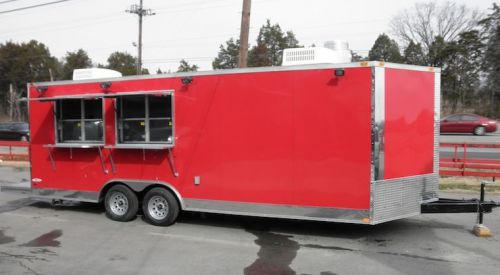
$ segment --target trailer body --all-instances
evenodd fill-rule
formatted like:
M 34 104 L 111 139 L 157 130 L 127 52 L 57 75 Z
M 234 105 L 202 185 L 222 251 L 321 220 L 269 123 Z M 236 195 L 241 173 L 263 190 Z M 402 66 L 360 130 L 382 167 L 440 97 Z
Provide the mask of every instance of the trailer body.
M 313 220 L 373 224 L 420 214 L 421 203 L 437 200 L 438 180 L 438 135 L 439 131 L 440 69 L 378 62 L 356 63 L 261 68 L 129 77 L 92 80 L 37 83 L 28 85 L 29 105 L 31 176 L 31 193 L 36 197 L 93 202 L 102 201 L 108 189 L 115 184 L 124 184 L 139 195 L 153 187 L 164 187 L 174 194 L 182 210 Z M 146 103 L 147 115 L 142 121 L 129 118 L 136 109 L 127 109 L 131 101 L 141 97 L 165 96 L 169 105 L 164 107 L 172 114 L 162 120 L 165 125 L 154 130 L 169 132 L 169 140 L 153 141 L 153 103 Z M 68 105 L 81 99 L 82 110 L 95 103 L 102 104 L 102 121 L 86 120 L 87 114 L 82 114 L 82 122 L 62 121 Z M 102 142 L 66 141 L 66 136 L 72 136 L 66 125 L 71 129 L 90 128 L 102 124 Z M 140 142 L 126 142 L 133 137 L 123 133 L 138 128 Z

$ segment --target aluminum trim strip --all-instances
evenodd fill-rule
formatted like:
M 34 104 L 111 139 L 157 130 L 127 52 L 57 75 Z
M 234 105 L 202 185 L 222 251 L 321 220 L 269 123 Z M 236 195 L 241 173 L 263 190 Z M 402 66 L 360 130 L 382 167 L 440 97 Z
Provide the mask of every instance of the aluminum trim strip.
M 249 203 L 221 201 L 194 199 L 185 199 L 186 208 L 183 210 L 190 211 L 207 212 L 212 213 L 231 214 L 252 216 L 282 218 L 307 220 L 339 222 L 369 224 L 369 221 L 363 221 L 363 219 L 369 218 L 369 210 L 346 209 L 332 208 L 313 207 L 271 204 Z
M 98 94 L 91 94 L 71 95 L 58 96 L 48 97 L 39 97 L 28 99 L 31 101 L 40 101 L 44 102 L 49 101 L 63 100 L 72 99 L 86 99 L 97 98 L 101 98 L 106 96 L 106 94 L 100 93 Z
M 441 72 L 441 68 L 435 67 L 423 66 L 404 64 L 394 63 L 378 62 L 374 62 L 379 64 L 374 66 L 377 66 L 389 68 L 398 69 L 410 70 L 414 71 L 431 72 Z
M 433 172 L 437 174 L 439 173 L 439 147 L 440 125 L 440 118 L 441 96 L 441 73 L 436 71 L 435 76 L 434 107 L 434 159 Z
M 168 74 L 150 75 L 129 76 L 118 78 L 111 78 L 95 79 L 79 80 L 75 81 L 71 80 L 66 81 L 44 82 L 32 83 L 36 86 L 51 86 L 71 84 L 93 83 L 109 81 L 114 82 L 147 79 L 172 78 L 191 76 L 193 77 L 202 76 L 251 73 L 272 72 L 308 70 L 328 69 L 345 68 L 377 67 L 383 67 L 404 69 L 420 71 L 432 71 L 440 72 L 439 68 L 412 65 L 389 63 L 374 61 L 363 61 L 365 62 L 344 63 L 332 64 L 334 63 L 317 64 L 290 66 L 258 67 L 255 68 L 231 69 L 208 71 L 177 73 Z
M 47 97 L 40 97 L 28 99 L 31 101 L 41 101 L 43 102 L 60 100 L 77 99 L 105 98 L 112 98 L 124 96 L 145 95 L 157 94 L 162 95 L 171 95 L 175 92 L 171 89 L 165 90 L 141 91 L 128 92 L 110 93 L 97 93 L 89 94 L 67 95 Z
M 372 111 L 372 180 L 382 180 L 384 177 L 384 166 L 385 162 L 384 157 L 384 141 L 385 119 L 385 68 L 381 67 L 373 67 L 373 74 Z

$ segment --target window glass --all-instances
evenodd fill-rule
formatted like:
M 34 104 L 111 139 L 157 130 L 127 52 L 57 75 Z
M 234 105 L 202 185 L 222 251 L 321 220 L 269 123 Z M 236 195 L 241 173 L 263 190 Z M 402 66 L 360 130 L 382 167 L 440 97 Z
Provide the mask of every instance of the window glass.
M 62 140 L 60 141 L 81 141 L 82 138 L 81 123 L 80 121 L 63 121 L 62 124 Z
M 27 131 L 28 129 L 29 128 L 27 123 L 17 123 L 12 126 L 13 131 L 14 130 L 21 131 Z
M 461 119 L 461 116 L 459 115 L 453 115 L 446 117 L 445 120 L 450 121 L 457 121 Z
M 98 100 L 92 99 L 94 100 L 84 100 L 85 119 L 102 119 L 102 100 Z
M 123 96 L 117 99 L 118 104 L 117 113 L 119 136 L 119 142 L 124 143 L 145 143 L 149 142 L 156 143 L 173 143 L 172 135 L 173 131 L 172 122 L 172 96 L 164 94 L 162 95 L 145 95 Z
M 171 126 L 172 124 L 170 119 L 156 119 L 154 120 L 150 120 L 150 126 L 149 124 L 150 134 L 150 141 L 161 142 L 171 142 L 172 140 L 172 128 Z
M 122 138 L 123 142 L 142 141 L 143 143 L 146 139 L 145 138 L 145 121 L 143 120 L 132 120 L 130 121 L 123 121 L 123 127 L 122 125 L 123 131 Z
M 462 120 L 469 121 L 474 121 L 478 120 L 478 117 L 473 116 L 469 115 L 463 115 L 462 118 Z
M 63 120 L 68 119 L 81 119 L 81 100 L 79 99 L 66 99 L 68 100 L 64 100 L 60 101 L 62 110 L 62 118 Z
M 103 139 L 103 125 L 102 121 L 85 121 L 85 140 L 88 141 L 102 141 Z
M 123 118 L 145 118 L 145 96 L 137 95 L 139 96 L 125 96 L 121 97 L 122 108 L 123 114 Z
M 152 118 L 166 118 L 170 117 L 171 111 L 170 96 L 158 96 L 150 95 L 149 97 L 148 95 L 149 105 L 149 117 Z
M 57 121 L 57 136 L 58 142 L 104 142 L 103 127 L 102 99 L 92 99 L 88 100 L 80 99 L 64 99 L 56 102 L 58 112 L 56 117 Z

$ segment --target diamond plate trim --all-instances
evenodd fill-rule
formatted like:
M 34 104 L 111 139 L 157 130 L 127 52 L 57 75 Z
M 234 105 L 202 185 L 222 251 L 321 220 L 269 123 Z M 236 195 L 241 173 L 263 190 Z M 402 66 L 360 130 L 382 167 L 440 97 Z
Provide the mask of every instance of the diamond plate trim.
M 422 202 L 436 200 L 438 197 L 438 183 L 439 177 L 437 173 L 432 174 L 387 180 L 376 181 L 372 183 L 372 194 L 373 198 L 372 215 L 372 224 L 376 224 L 388 221 L 421 214 L 420 206 Z
M 434 158 L 433 173 L 439 173 L 439 146 L 440 124 L 440 113 L 441 95 L 441 91 L 440 87 L 441 81 L 441 73 L 437 72 L 435 74 L 434 107 L 434 123 L 435 121 L 434 128 Z

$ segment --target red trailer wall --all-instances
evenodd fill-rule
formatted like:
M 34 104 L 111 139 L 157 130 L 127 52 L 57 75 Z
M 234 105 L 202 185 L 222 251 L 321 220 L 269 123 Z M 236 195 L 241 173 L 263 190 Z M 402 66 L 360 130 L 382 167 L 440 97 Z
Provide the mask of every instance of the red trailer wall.
M 385 179 L 412 176 L 433 173 L 434 118 L 434 72 L 411 71 L 407 70 L 385 68 L 385 120 Z
M 171 183 L 184 198 L 358 209 L 369 209 L 370 198 L 371 86 L 371 68 L 349 68 L 343 77 L 334 76 L 333 69 L 196 76 L 190 85 L 182 85 L 179 77 L 114 82 L 109 92 L 123 92 L 174 89 L 175 93 L 175 127 L 176 145 L 173 150 L 180 177 L 172 176 L 166 150 L 103 149 L 105 164 L 110 174 L 103 174 L 97 149 L 53 149 L 56 168 L 51 168 L 48 150 L 42 145 L 55 143 L 52 102 L 30 102 L 30 118 L 32 137 L 32 177 L 43 179 L 34 187 L 98 192 L 107 181 L 114 179 L 157 180 Z M 97 83 L 51 86 L 44 96 L 64 95 L 102 92 Z M 105 99 L 105 132 L 107 145 L 113 145 L 115 132 L 114 99 Z M 116 174 L 111 173 L 109 154 L 113 156 L 116 166 Z M 201 185 L 194 185 L 193 176 L 201 176 Z M 37 93 L 32 87 L 30 97 L 38 97 Z

